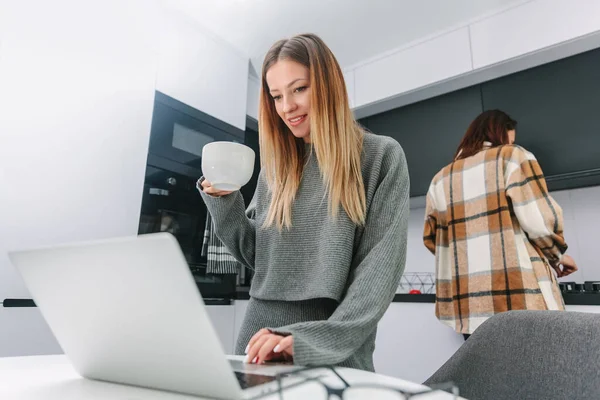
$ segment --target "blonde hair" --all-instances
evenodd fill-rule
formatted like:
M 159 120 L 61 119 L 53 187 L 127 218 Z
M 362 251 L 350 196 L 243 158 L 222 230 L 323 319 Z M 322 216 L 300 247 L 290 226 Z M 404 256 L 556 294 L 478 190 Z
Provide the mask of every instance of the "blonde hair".
M 303 140 L 295 137 L 278 115 L 266 81 L 266 73 L 277 61 L 288 60 L 298 62 L 309 69 L 311 90 L 310 129 L 310 138 L 329 197 L 328 211 L 331 216 L 337 217 L 340 204 L 353 222 L 358 225 L 364 225 L 366 214 L 366 201 L 361 169 L 361 159 L 364 131 L 355 120 L 349 106 L 348 97 L 342 71 L 332 52 L 319 37 L 313 34 L 303 34 L 276 42 L 266 54 L 262 69 L 262 86 L 259 103 L 259 133 L 261 161 L 271 196 L 271 200 L 264 226 L 271 226 L 274 222 L 278 229 L 291 227 L 292 206 L 302 177 L 305 157 L 305 146 Z

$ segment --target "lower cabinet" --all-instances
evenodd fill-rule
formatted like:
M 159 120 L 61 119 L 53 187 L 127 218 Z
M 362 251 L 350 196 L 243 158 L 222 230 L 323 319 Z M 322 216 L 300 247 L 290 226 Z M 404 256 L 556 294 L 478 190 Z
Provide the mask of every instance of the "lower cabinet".
M 235 310 L 234 305 L 208 305 L 206 309 L 210 319 L 217 334 L 221 341 L 224 350 L 226 354 L 233 354 L 234 346 L 234 336 L 235 314 Z

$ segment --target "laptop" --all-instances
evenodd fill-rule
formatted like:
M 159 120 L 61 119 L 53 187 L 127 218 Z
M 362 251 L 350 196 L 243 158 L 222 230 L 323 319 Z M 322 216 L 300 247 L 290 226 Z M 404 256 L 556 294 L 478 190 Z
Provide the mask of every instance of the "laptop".
M 20 273 L 35 302 L 76 371 L 86 378 L 222 399 L 246 399 L 264 395 L 277 389 L 274 374 L 283 370 L 272 366 L 247 365 L 239 360 L 229 360 L 207 314 L 203 300 L 176 239 L 170 233 L 157 233 L 131 237 L 96 241 L 13 252 L 9 252 L 9 258 Z

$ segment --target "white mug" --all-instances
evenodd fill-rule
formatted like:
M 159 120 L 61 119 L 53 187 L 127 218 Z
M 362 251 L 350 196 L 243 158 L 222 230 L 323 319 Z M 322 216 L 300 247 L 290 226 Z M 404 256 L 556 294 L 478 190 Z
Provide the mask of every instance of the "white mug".
M 219 141 L 212 142 L 204 146 L 202 152 L 202 169 L 203 175 L 211 184 L 216 190 L 231 191 L 238 190 L 250 180 L 254 169 L 255 154 L 253 150 L 245 145 L 233 142 Z

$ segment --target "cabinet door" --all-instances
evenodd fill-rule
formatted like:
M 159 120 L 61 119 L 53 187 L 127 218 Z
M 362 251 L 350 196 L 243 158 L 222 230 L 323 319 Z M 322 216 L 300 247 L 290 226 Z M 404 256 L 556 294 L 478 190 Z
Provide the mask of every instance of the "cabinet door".
M 242 323 L 243 322 L 248 304 L 249 300 L 237 300 L 234 302 L 235 312 L 234 337 L 234 347 L 237 340 L 238 336 L 241 329 Z
M 378 326 L 374 359 L 375 369 L 377 373 L 391 376 L 415 382 L 423 382 L 448 360 L 461 345 L 464 341 L 463 337 L 438 321 L 434 314 L 434 303 L 402 303 L 392 303 L 384 315 Z
M 207 311 L 216 332 L 222 344 L 224 350 L 226 354 L 233 354 L 234 347 L 234 327 L 235 311 L 233 305 L 221 306 L 213 305 L 215 306 L 206 306 Z
M 535 155 L 541 165 L 550 190 L 558 190 L 589 186 L 600 185 L 600 157 L 598 157 L 600 114 L 598 110 L 600 102 L 598 95 L 600 91 L 600 49 L 590 51 L 481 84 L 482 101 L 486 110 L 501 109 L 518 121 L 516 143 L 524 147 Z
M 61 348 L 41 314 L 38 308 L 0 308 L 0 347 L 0 357 L 12 357 L 42 355 L 62 354 L 63 352 Z
M 410 178 L 410 196 L 421 196 L 426 194 L 431 180 L 439 170 L 451 162 L 455 151 L 469 124 L 482 110 L 480 92 L 478 87 L 474 86 L 375 115 L 360 120 L 369 130 L 377 134 L 393 137 L 402 145 L 406 156 Z
M 597 313 L 600 314 L 600 306 L 576 305 L 566 305 L 565 307 L 566 311 L 581 312 L 593 313 Z

